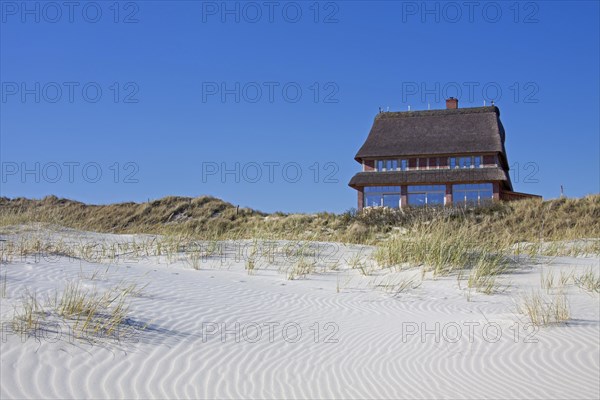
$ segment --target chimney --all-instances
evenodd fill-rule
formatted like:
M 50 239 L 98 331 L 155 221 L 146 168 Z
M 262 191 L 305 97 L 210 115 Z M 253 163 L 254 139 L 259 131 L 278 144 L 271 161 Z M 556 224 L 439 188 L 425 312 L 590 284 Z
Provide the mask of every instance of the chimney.
M 450 99 L 446 99 L 446 108 L 449 109 L 457 109 L 458 107 L 458 99 L 457 99 L 453 97 L 448 98 Z

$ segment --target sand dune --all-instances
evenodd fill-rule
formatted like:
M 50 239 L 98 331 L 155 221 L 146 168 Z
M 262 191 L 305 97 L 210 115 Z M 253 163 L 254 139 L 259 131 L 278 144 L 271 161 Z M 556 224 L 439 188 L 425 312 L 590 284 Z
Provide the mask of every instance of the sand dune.
M 504 292 L 491 295 L 475 294 L 469 299 L 453 277 L 424 280 L 419 286 L 395 295 L 374 286 L 378 278 L 421 279 L 417 269 L 400 272 L 378 271 L 367 277 L 350 268 L 346 260 L 354 253 L 368 254 L 370 247 L 336 245 L 340 265 L 337 270 L 319 270 L 303 279 L 287 280 L 282 265 L 260 265 L 252 276 L 244 270 L 244 260 L 221 255 L 208 258 L 197 271 L 181 258 L 168 263 L 164 257 L 124 257 L 112 263 L 94 263 L 63 256 L 17 257 L 2 265 L 1 276 L 6 272 L 6 293 L 0 310 L 4 328 L 1 346 L 1 399 L 34 398 L 598 398 L 600 394 L 600 298 L 571 285 L 566 288 L 573 318 L 566 324 L 526 330 L 527 318 L 516 312 L 515 300 L 520 293 L 540 288 L 540 270 L 544 268 L 579 273 L 592 267 L 598 272 L 599 258 L 558 258 L 524 266 L 502 280 L 509 286 Z M 131 299 L 130 322 L 149 325 L 118 342 L 108 339 L 93 343 L 71 338 L 65 333 L 59 338 L 22 337 L 6 328 L 25 288 L 35 291 L 40 299 L 61 289 L 68 280 L 77 280 L 87 287 L 102 290 L 123 281 L 149 285 Z M 137 239 L 132 235 L 122 236 L 66 232 L 48 235 L 78 241 L 124 241 Z M 4 245 L 19 236 L 14 234 L 1 236 Z

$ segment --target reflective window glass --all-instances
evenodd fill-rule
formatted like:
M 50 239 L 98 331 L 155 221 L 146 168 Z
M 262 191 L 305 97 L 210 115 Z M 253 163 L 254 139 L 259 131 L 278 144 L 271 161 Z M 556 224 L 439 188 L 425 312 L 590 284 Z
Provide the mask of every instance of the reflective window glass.
M 400 195 L 398 194 L 392 194 L 390 195 L 386 194 L 384 195 L 383 196 L 383 205 L 386 207 L 395 208 L 399 208 L 400 204 Z
M 469 168 L 471 165 L 471 157 L 460 157 L 459 160 L 459 167 L 462 168 Z
M 426 194 L 424 193 L 420 193 L 416 194 L 408 194 L 408 204 L 411 206 L 424 206 L 426 203 Z
M 443 205 L 444 203 L 445 194 L 443 193 L 438 192 L 434 192 L 432 193 L 427 193 L 427 204 L 430 205 Z
M 379 195 L 368 195 L 366 196 L 365 197 L 365 207 L 374 207 L 381 206 L 381 196 Z

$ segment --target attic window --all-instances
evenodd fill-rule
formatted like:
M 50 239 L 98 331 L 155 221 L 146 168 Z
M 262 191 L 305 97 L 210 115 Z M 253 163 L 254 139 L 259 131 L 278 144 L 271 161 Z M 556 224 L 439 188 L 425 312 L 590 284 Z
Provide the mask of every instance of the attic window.
M 450 157 L 449 160 L 450 169 L 461 168 L 465 169 L 468 168 L 479 168 L 483 167 L 482 160 L 482 156 L 464 156 L 462 157 Z
M 470 157 L 460 157 L 458 160 L 458 164 L 460 168 L 470 168 L 472 165 L 472 158 Z
M 456 158 L 454 157 L 450 157 L 449 160 L 449 164 L 451 169 L 457 168 L 456 167 Z

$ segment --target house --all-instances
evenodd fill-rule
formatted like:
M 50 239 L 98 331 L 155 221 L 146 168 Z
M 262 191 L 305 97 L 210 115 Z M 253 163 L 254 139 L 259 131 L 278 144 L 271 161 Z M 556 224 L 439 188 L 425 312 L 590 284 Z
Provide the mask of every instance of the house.
M 348 184 L 358 192 L 358 210 L 364 207 L 383 206 L 397 208 L 407 206 L 467 204 L 481 204 L 495 200 L 510 200 L 542 197 L 513 191 L 505 145 L 505 131 L 500 120 L 500 110 L 495 106 L 468 108 L 458 108 L 458 99 L 450 98 L 446 100 L 446 109 L 408 112 L 381 112 L 376 116 L 368 137 L 354 158 L 362 165 L 362 171 L 354 175 Z

